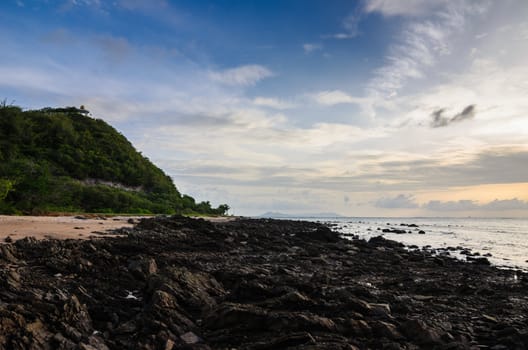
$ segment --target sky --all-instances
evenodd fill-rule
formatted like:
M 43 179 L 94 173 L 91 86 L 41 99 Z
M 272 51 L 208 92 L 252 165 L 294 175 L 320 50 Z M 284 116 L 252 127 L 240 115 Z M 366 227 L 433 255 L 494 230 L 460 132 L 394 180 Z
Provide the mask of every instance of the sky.
M 214 204 L 228 203 L 234 215 L 258 215 L 268 211 L 295 214 L 335 213 L 348 216 L 441 216 L 528 217 L 528 0 L 330 0 L 237 0 L 223 1 L 191 0 L 3 0 L 0 5 L 0 99 L 27 109 L 85 105 L 93 117 L 105 120 L 126 136 L 136 148 L 172 177 L 179 191 Z

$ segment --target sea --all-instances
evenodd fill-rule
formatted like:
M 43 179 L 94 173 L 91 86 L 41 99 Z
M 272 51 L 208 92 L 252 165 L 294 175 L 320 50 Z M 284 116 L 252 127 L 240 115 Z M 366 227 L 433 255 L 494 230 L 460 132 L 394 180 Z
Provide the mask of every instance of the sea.
M 366 240 L 380 235 L 388 239 L 398 241 L 408 246 L 417 246 L 421 248 L 439 249 L 444 253 L 449 247 L 458 249 L 449 251 L 450 255 L 460 259 L 466 260 L 466 256 L 459 253 L 465 249 L 485 257 L 494 265 L 502 268 L 517 269 L 528 271 L 528 219 L 510 218 L 399 218 L 377 217 L 350 217 L 324 218 L 296 218 L 300 220 L 316 221 L 330 224 L 334 230 L 343 233 L 345 238 L 349 238 L 353 235 Z M 405 229 L 408 233 L 402 234 L 382 232 L 383 229 Z M 426 234 L 418 234 L 421 229 Z M 415 225 L 418 227 L 411 227 L 407 225 Z

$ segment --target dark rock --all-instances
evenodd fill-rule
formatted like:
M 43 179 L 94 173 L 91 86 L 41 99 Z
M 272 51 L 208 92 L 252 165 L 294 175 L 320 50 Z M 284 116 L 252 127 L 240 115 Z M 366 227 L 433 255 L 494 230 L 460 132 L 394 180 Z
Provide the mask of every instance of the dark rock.
M 349 333 L 354 336 L 366 338 L 370 337 L 372 334 L 372 329 L 370 326 L 366 321 L 362 320 L 349 320 L 348 325 L 348 333 Z
M 254 349 L 264 350 L 265 349 L 281 349 L 300 346 L 303 345 L 315 345 L 316 341 L 310 333 L 306 332 L 301 332 L 299 333 L 294 333 L 286 335 L 273 339 L 268 343 L 260 344 L 254 347 Z
M 468 256 L 466 258 L 467 260 L 472 262 L 477 265 L 491 265 L 490 261 L 487 258 L 483 257 L 476 258 Z
M 421 230 L 417 232 L 419 233 L 417 234 L 423 234 L 427 233 L 423 230 Z
M 396 229 L 390 228 L 392 229 L 384 229 L 381 231 L 385 233 L 389 233 L 404 234 L 408 232 L 405 230 Z
M 1 245 L 0 246 L 0 259 L 1 259 L 9 263 L 13 263 L 16 264 L 18 263 L 18 259 L 16 257 L 16 249 L 14 245 L 10 244 L 5 244 Z
M 192 332 L 188 332 L 179 336 L 186 344 L 194 344 L 198 343 L 202 341 L 202 339 Z
M 413 320 L 409 320 L 403 324 L 401 328 L 404 335 L 409 339 L 421 345 L 430 345 L 438 343 L 441 341 L 440 333 L 433 329 L 427 326 L 423 321 L 414 319 Z
M 64 315 L 64 319 L 68 325 L 78 330 L 82 333 L 89 333 L 92 329 L 92 322 L 88 311 L 85 305 L 81 304 L 76 295 L 72 295 L 68 301 L 64 305 L 63 309 Z
M 393 324 L 388 322 L 380 321 L 374 321 L 376 322 L 372 322 L 372 324 L 373 334 L 378 337 L 382 337 L 386 338 L 390 340 L 398 340 L 403 338 L 401 334 L 397 329 L 397 327 Z
M 128 265 L 128 269 L 135 277 L 139 279 L 146 280 L 150 276 L 157 273 L 158 269 L 155 259 L 152 258 L 148 259 L 144 259 L 140 258 L 138 259 L 134 259 L 130 261 Z
M 220 223 L 175 216 L 141 220 L 126 236 L 118 238 L 100 238 L 89 241 L 24 239 L 0 246 L 0 349 L 233 349 L 266 349 L 285 348 L 324 349 L 469 349 L 478 347 L 522 349 L 528 347 L 528 335 L 523 316 L 528 313 L 527 276 L 523 271 L 514 271 L 518 279 L 512 280 L 513 272 L 455 260 L 444 255 L 457 248 L 408 250 L 400 243 L 382 238 L 344 240 L 323 225 L 311 222 L 242 219 Z M 468 261 L 482 260 L 467 250 Z

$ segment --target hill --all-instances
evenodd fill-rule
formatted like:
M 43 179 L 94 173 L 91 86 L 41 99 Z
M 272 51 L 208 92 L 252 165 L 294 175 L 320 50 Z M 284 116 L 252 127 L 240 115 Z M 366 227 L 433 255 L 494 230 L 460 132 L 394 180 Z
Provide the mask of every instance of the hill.
M 180 194 L 169 176 L 138 152 L 126 138 L 103 120 L 89 117 L 86 110 L 73 107 L 24 111 L 17 106 L 9 106 L 4 103 L 0 107 L 0 213 L 43 214 L 53 212 L 70 212 L 200 214 L 212 215 L 224 213 L 230 208 L 225 204 L 213 209 L 208 202 L 196 203 L 192 197 Z

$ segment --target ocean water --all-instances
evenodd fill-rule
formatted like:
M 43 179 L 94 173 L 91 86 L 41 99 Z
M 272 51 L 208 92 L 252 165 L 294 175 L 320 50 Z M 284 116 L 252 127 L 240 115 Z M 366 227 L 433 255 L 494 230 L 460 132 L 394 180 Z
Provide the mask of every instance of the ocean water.
M 460 247 L 481 255 L 492 254 L 486 258 L 494 265 L 509 268 L 517 268 L 528 271 L 528 219 L 500 218 L 369 218 L 352 217 L 353 218 L 311 218 L 303 220 L 318 221 L 333 224 L 333 229 L 345 234 L 353 234 L 367 240 L 372 237 L 381 235 L 388 239 L 396 240 L 408 246 L 413 245 L 420 247 L 429 246 L 434 249 L 453 247 Z M 387 228 L 404 229 L 412 232 L 407 234 L 384 233 L 380 230 Z M 465 260 L 465 255 L 459 255 L 460 250 L 449 254 Z M 416 224 L 418 228 L 413 227 L 401 226 L 401 224 Z M 426 234 L 418 234 L 418 230 L 423 230 Z

